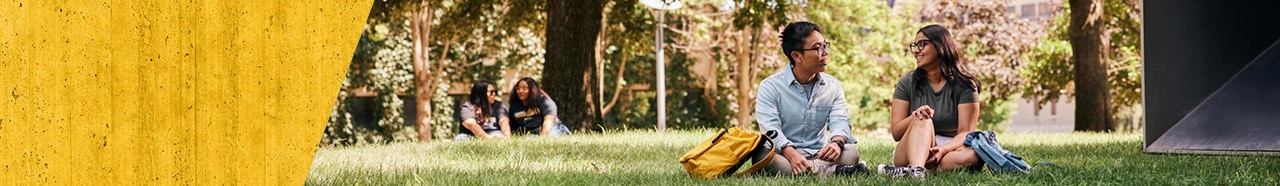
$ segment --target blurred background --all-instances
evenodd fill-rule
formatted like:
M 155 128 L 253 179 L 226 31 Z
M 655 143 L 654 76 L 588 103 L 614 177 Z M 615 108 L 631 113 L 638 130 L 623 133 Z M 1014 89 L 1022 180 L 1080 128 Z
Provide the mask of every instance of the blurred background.
M 636 0 L 592 0 L 568 2 L 556 0 L 375 0 L 320 145 L 341 145 L 411 141 L 437 141 L 450 139 L 458 131 L 457 106 L 465 99 L 472 81 L 489 80 L 498 85 L 500 99 L 509 96 L 512 84 L 520 77 L 534 77 L 561 107 L 560 118 L 577 133 L 625 130 L 673 130 L 730 127 L 755 128 L 753 112 L 756 86 L 764 78 L 787 66 L 777 35 L 788 22 L 807 21 L 817 23 L 832 46 L 827 74 L 837 77 L 844 88 L 855 135 L 886 135 L 892 89 L 897 80 L 916 65 L 906 46 L 922 26 L 939 23 L 950 30 L 964 50 L 963 59 L 982 83 L 979 130 L 1018 132 L 1132 132 L 1141 130 L 1142 112 L 1141 0 L 753 0 L 655 0 L 678 8 L 663 11 Z M 665 61 L 665 125 L 659 129 L 657 71 L 659 44 Z

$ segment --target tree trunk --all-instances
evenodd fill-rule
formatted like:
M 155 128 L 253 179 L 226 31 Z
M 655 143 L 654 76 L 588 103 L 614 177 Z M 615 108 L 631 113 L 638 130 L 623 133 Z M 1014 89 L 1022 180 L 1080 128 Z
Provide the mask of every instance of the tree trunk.
M 600 0 L 587 0 L 570 2 L 565 0 L 548 0 L 546 5 L 547 13 L 546 41 L 544 69 L 542 73 L 543 78 L 541 86 L 556 103 L 558 107 L 558 116 L 568 127 L 577 128 L 581 131 L 594 130 L 596 125 L 603 122 L 596 101 L 598 85 L 596 58 L 596 46 L 601 25 L 604 1 Z
M 1107 35 L 1102 17 L 1104 16 L 1104 2 L 1100 0 L 1070 0 L 1069 4 L 1070 10 L 1069 40 L 1073 50 L 1076 96 L 1076 110 L 1075 131 L 1108 132 L 1115 130 L 1114 120 L 1110 108 L 1110 97 L 1107 79 L 1108 43 L 1109 39 Z
M 607 25 L 607 14 L 603 10 L 604 7 L 609 6 L 606 2 L 602 3 L 602 8 L 599 28 L 596 38 L 594 50 L 594 57 L 595 73 L 596 77 L 594 91 L 596 96 L 594 104 L 592 104 L 594 111 L 600 119 L 598 124 L 603 124 L 603 119 L 611 104 L 605 101 L 604 84 L 604 55 L 606 46 L 610 44 L 606 37 L 608 33 Z M 584 126 L 584 129 L 596 128 L 589 126 Z M 617 94 L 613 97 L 616 98 Z
M 412 59 L 414 71 L 414 83 L 416 88 L 415 97 L 415 102 L 417 103 L 415 123 L 417 134 L 417 140 L 420 142 L 428 142 L 432 140 L 432 129 L 430 123 L 432 116 L 430 99 L 434 92 L 434 88 L 428 83 L 431 76 L 428 72 L 430 68 L 429 57 L 430 29 L 433 16 L 430 10 L 430 2 L 424 2 L 421 8 L 413 13 L 409 21 L 412 32 L 412 40 L 413 44 Z
M 734 78 L 736 82 L 735 84 L 737 99 L 736 99 L 738 107 L 736 114 L 736 118 L 738 121 L 738 128 L 743 129 L 750 129 L 754 127 L 754 117 L 752 117 L 754 113 L 754 100 L 749 98 L 753 96 L 751 93 L 753 88 L 751 80 L 753 65 L 756 34 L 754 31 L 757 28 L 746 28 L 740 31 L 742 38 L 746 39 L 738 43 L 737 55 L 739 58 L 736 65 Z

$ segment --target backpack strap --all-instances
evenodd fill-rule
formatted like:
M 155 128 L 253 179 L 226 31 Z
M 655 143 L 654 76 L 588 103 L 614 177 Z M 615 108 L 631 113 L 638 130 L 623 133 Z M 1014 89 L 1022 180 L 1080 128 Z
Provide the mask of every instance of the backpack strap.
M 734 177 L 743 177 L 747 175 L 751 174 L 763 168 L 772 162 L 777 149 L 773 148 L 776 144 L 773 140 L 773 137 L 777 135 L 775 131 L 769 131 L 761 137 L 763 137 L 762 141 L 768 144 L 762 147 L 768 147 L 769 151 L 762 160 L 754 164 L 745 171 L 734 174 Z M 743 158 L 742 162 L 738 163 L 740 165 L 754 158 Z

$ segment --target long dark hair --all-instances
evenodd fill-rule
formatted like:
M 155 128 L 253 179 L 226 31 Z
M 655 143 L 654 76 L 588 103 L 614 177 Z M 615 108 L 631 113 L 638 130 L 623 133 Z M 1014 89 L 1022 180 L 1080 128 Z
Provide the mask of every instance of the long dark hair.
M 949 81 L 954 80 L 966 88 L 972 89 L 976 92 L 980 92 L 980 83 L 969 71 L 966 65 L 962 64 L 961 58 L 959 50 L 956 46 L 952 36 L 947 29 L 937 24 L 922 27 L 918 32 L 927 37 L 938 52 L 940 61 L 941 73 L 944 79 Z M 914 80 L 918 86 L 928 87 L 927 74 L 926 70 L 919 66 L 914 73 Z
M 489 92 L 490 82 L 486 80 L 481 80 L 474 83 L 469 96 L 467 100 L 472 106 L 477 107 L 481 111 L 476 118 L 477 122 L 482 124 L 492 117 L 492 106 L 488 99 Z
M 539 103 L 538 102 L 545 94 L 541 88 L 540 88 L 535 80 L 529 77 L 522 77 L 519 81 L 525 82 L 529 89 L 528 100 L 520 100 L 518 93 L 518 86 L 519 82 L 516 83 L 512 89 L 508 100 L 513 104 L 518 103 L 526 107 L 536 107 Z

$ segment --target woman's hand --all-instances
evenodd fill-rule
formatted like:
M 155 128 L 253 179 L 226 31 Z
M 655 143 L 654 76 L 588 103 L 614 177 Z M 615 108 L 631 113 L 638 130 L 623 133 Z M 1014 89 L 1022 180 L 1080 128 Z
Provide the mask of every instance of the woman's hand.
M 931 155 L 927 161 L 925 162 L 934 162 L 932 163 L 940 162 L 946 154 L 950 152 L 950 150 L 945 150 L 947 149 L 940 147 L 942 146 L 936 146 L 938 147 L 933 147 L 929 149 L 929 151 Z
M 933 114 L 934 110 L 927 105 L 923 105 L 911 113 L 911 117 L 913 117 L 916 119 L 932 119 Z

